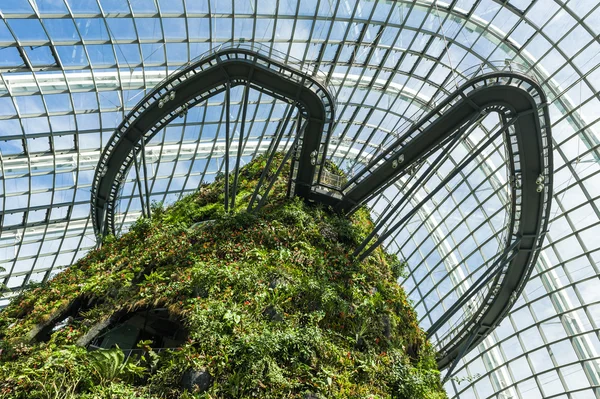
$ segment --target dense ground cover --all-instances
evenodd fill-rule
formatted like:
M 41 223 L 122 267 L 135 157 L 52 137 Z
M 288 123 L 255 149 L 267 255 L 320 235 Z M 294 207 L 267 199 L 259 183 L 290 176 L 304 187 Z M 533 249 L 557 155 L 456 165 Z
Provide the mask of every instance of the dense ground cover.
M 347 218 L 299 200 L 285 198 L 286 177 L 279 178 L 266 206 L 256 213 L 244 212 L 250 195 L 266 162 L 260 157 L 242 169 L 236 210 L 226 215 L 223 210 L 223 176 L 165 210 L 156 206 L 151 219 L 141 219 L 119 239 L 108 237 L 102 248 L 89 254 L 45 284 L 25 291 L 0 314 L 0 398 L 307 398 L 446 398 L 440 384 L 433 351 L 418 326 L 415 314 L 401 287 L 396 282 L 404 266 L 397 258 L 378 250 L 364 262 L 356 262 L 349 254 L 373 226 L 365 209 Z M 180 347 L 157 353 L 150 342 L 139 342 L 143 355 L 124 362 L 120 348 L 90 352 L 85 347 L 93 337 L 135 310 L 166 308 L 171 316 L 184 325 L 189 337 Z M 191 372 L 201 373 L 207 383 L 192 392 L 182 389 L 182 378 Z

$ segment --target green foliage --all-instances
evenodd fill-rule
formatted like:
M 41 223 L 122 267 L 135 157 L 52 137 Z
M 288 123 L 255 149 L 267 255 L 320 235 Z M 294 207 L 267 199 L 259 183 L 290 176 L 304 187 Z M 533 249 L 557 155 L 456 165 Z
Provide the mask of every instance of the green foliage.
M 12 356 L 21 356 L 21 362 L 0 362 L 0 373 L 3 377 L 0 387 L 0 398 L 22 397 L 33 398 L 71 398 L 80 387 L 86 383 L 86 371 L 84 367 L 80 367 L 84 362 L 86 351 L 82 348 L 70 346 L 55 348 L 51 351 L 46 348 L 32 354 L 30 349 L 20 346 L 12 352 Z
M 159 397 L 145 392 L 145 390 L 124 382 L 112 382 L 106 386 L 93 386 L 89 392 L 76 396 L 80 399 L 155 399 L 159 399 Z
M 125 362 L 125 354 L 118 346 L 110 349 L 98 349 L 89 353 L 89 365 L 98 384 L 106 387 L 109 383 L 121 380 L 129 381 L 136 377 L 141 377 L 145 371 L 145 368 L 139 366 L 133 362 L 129 361 Z
M 321 398 L 444 398 L 433 352 L 417 324 L 415 312 L 397 281 L 404 271 L 404 262 L 378 249 L 363 262 L 358 262 L 349 255 L 374 227 L 365 208 L 348 219 L 322 207 L 309 205 L 299 199 L 285 199 L 287 169 L 275 184 L 269 200 L 260 212 L 245 212 L 252 191 L 267 162 L 261 156 L 242 169 L 235 211 L 224 213 L 224 178 L 220 178 L 167 208 L 155 203 L 151 219 L 140 219 L 121 238 L 107 237 L 101 249 L 91 252 L 43 286 L 30 288 L 0 314 L 0 398 L 233 398 L 300 398 L 309 393 Z M 137 344 L 143 355 L 127 362 L 120 348 L 87 352 L 74 344 L 95 325 L 118 312 L 164 306 L 184 323 L 190 338 L 182 347 L 157 353 L 145 341 Z M 77 317 L 68 320 L 64 327 L 52 333 L 48 342 L 36 342 L 34 332 L 77 300 Z M 188 370 L 206 370 L 213 380 L 206 392 L 184 392 L 181 385 L 182 375 Z M 266 175 L 273 176 L 275 165 Z

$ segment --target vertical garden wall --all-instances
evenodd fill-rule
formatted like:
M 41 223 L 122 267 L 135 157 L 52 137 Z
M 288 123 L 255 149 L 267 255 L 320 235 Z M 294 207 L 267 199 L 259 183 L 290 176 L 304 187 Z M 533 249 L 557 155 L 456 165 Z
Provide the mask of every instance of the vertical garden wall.
M 248 200 L 264 167 L 266 159 L 260 157 L 242 169 L 235 211 L 225 214 L 223 210 L 224 184 L 222 177 L 166 209 L 156 206 L 151 219 L 140 219 L 125 236 L 107 238 L 101 249 L 93 251 L 43 286 L 29 288 L 0 313 L 0 398 L 445 398 L 436 367 L 435 356 L 417 324 L 415 314 L 397 280 L 404 266 L 398 259 L 379 250 L 361 263 L 349 256 L 373 226 L 365 209 L 347 219 L 320 207 L 284 197 L 288 181 L 284 176 L 277 181 L 266 205 L 258 212 L 245 212 Z

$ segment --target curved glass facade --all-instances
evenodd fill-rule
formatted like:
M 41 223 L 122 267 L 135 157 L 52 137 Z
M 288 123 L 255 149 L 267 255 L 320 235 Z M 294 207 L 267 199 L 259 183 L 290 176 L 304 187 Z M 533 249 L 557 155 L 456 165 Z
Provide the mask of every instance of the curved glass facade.
M 600 292 L 597 288 L 600 256 L 600 155 L 599 151 L 600 89 L 600 5 L 594 0 L 457 0 L 453 1 L 261 0 L 14 0 L 0 5 L 0 262 L 0 278 L 10 290 L 0 305 L 27 283 L 44 281 L 97 245 L 90 217 L 90 191 L 99 155 L 120 122 L 145 94 L 172 72 L 202 54 L 232 41 L 259 43 L 303 69 L 324 74 L 336 100 L 336 121 L 328 155 L 351 176 L 469 77 L 491 70 L 516 70 L 538 81 L 546 93 L 554 144 L 554 189 L 551 217 L 545 243 L 532 276 L 502 323 L 475 349 L 461 359 L 446 386 L 450 398 L 600 398 Z M 505 142 L 499 137 L 431 199 L 427 196 L 465 158 L 502 127 L 498 115 L 490 112 L 482 117 L 443 158 L 440 168 L 414 192 L 404 212 L 419 204 L 420 208 L 386 244 L 408 261 L 410 272 L 402 283 L 413 300 L 424 328 L 429 328 L 494 260 L 505 237 L 509 201 Z M 157 134 L 145 149 L 151 200 L 170 203 L 223 170 L 224 142 L 224 99 L 222 93 L 192 108 Z M 252 89 L 249 93 L 242 163 L 267 150 L 278 125 L 285 119 L 289 104 Z M 124 231 L 141 213 L 142 206 L 132 172 L 123 183 L 115 221 L 118 231 Z M 403 179 L 371 200 L 375 220 L 402 197 Z M 240 121 L 244 91 L 239 87 L 231 91 L 231 121 Z M 469 303 L 451 324 L 470 313 Z M 413 170 L 416 177 L 427 167 L 429 160 Z M 241 128 L 234 127 L 233 139 L 237 143 Z

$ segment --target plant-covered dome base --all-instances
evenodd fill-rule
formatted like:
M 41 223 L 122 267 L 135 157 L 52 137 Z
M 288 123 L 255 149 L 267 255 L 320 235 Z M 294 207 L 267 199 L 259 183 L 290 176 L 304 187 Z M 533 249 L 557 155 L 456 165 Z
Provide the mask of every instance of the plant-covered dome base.
M 365 209 L 348 218 L 286 196 L 287 179 L 279 178 L 266 205 L 256 212 L 246 212 L 247 204 L 266 162 L 261 156 L 242 169 L 235 210 L 224 213 L 224 181 L 222 177 L 166 209 L 155 207 L 152 218 L 138 220 L 128 233 L 117 239 L 109 237 L 100 249 L 93 251 L 43 286 L 32 288 L 18 296 L 0 315 L 0 397 L 11 398 L 177 398 L 444 398 L 433 352 L 418 326 L 414 312 L 397 280 L 404 265 L 380 249 L 361 263 L 349 255 L 373 227 Z M 174 342 L 185 331 L 179 346 L 163 349 L 164 342 Z

